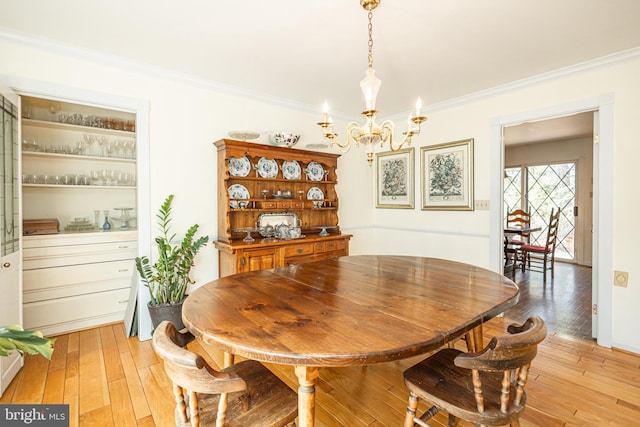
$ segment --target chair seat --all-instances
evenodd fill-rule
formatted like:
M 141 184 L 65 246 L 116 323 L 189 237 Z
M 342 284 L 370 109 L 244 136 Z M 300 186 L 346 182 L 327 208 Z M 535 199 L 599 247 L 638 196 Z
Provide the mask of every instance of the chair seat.
M 502 413 L 499 407 L 502 376 L 502 372 L 482 372 L 481 375 L 485 406 L 483 413 L 478 412 L 474 392 L 474 388 L 469 370 L 455 366 L 454 359 L 463 352 L 455 349 L 444 349 L 408 369 L 404 373 L 405 384 L 409 390 L 421 398 L 455 416 L 478 424 L 489 425 L 504 425 L 516 420 L 526 404 L 526 395 L 524 395 L 519 405 L 512 405 L 508 413 Z M 511 396 L 515 395 L 515 389 L 511 386 Z
M 541 246 L 525 244 L 521 246 L 521 250 L 531 252 L 537 252 L 542 253 L 546 252 L 547 249 L 543 246 Z
M 229 393 L 225 426 L 232 427 L 250 426 L 257 427 L 272 427 L 288 425 L 294 421 L 297 415 L 297 394 L 259 362 L 248 360 L 233 365 L 221 371 L 235 375 L 244 379 L 247 385 L 247 391 Z M 199 394 L 198 398 L 200 421 L 203 426 L 216 426 L 218 404 L 220 395 Z M 180 411 L 176 410 L 176 425 L 182 427 L 190 427 L 191 423 L 181 423 Z

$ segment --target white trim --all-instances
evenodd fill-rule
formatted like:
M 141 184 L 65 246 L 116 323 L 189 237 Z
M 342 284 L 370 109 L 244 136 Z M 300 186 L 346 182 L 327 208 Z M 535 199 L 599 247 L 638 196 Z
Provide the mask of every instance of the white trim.
M 180 72 L 138 61 L 75 46 L 69 44 L 16 32 L 0 27 L 0 40 L 6 40 L 61 55 L 84 61 L 88 61 L 112 67 L 116 67 L 148 76 L 152 76 L 188 85 L 194 87 L 217 92 L 251 99 L 300 111 L 319 114 L 321 106 L 307 104 L 261 92 L 254 91 L 196 76 L 191 74 Z M 332 111 L 332 117 L 347 121 L 352 120 L 352 116 L 338 111 Z
M 383 230 L 398 231 L 412 233 L 436 234 L 443 235 L 459 236 L 488 239 L 491 235 L 481 232 L 468 232 L 457 230 L 447 230 L 424 227 L 408 227 L 394 226 L 375 224 L 367 225 L 348 227 L 341 226 L 342 231 L 345 231 L 361 229 L 372 229 Z
M 490 206 L 500 206 L 491 210 L 490 244 L 492 249 L 490 259 L 490 268 L 496 271 L 501 271 L 502 242 L 502 205 L 501 200 L 503 180 L 504 157 L 502 131 L 503 127 L 520 123 L 567 115 L 587 111 L 598 111 L 600 133 L 598 154 L 594 161 L 598 166 L 594 178 L 594 215 L 594 244 L 593 274 L 598 296 L 598 314 L 597 341 L 600 346 L 611 347 L 613 331 L 612 316 L 612 302 L 613 286 L 610 279 L 613 275 L 613 240 L 613 110 L 614 96 L 612 92 L 601 96 L 542 109 L 498 117 L 491 120 L 491 151 Z
M 53 40 L 34 36 L 0 27 L 0 40 L 6 40 L 85 61 L 89 61 L 178 82 L 209 90 L 247 98 L 304 112 L 313 113 L 318 113 L 318 106 L 299 102 L 252 90 L 219 82 L 122 57 L 79 47 Z M 426 114 L 451 108 L 493 97 L 497 95 L 543 83 L 560 78 L 606 66 L 619 62 L 635 59 L 640 56 L 640 46 L 544 73 L 446 100 L 425 106 L 423 110 Z M 338 111 L 332 111 L 332 117 L 347 121 L 358 120 L 359 116 Z M 405 120 L 408 110 L 391 116 L 381 118 L 393 120 Z

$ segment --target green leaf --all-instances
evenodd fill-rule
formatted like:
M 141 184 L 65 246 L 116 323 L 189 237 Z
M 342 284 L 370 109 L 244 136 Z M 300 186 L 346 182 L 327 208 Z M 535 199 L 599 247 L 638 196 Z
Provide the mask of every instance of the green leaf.
M 51 360 L 53 349 L 54 338 L 45 338 L 40 331 L 25 331 L 18 325 L 11 325 L 4 327 L 0 327 L 0 356 L 8 356 L 11 350 L 15 350 L 32 354 L 38 353 Z

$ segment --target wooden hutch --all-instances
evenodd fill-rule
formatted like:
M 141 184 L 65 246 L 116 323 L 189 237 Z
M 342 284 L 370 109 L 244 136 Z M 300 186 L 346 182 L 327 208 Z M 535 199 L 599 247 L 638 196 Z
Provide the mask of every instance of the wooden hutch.
M 225 139 L 214 142 L 218 152 L 218 240 L 214 245 L 219 251 L 219 263 L 220 277 L 237 273 L 286 266 L 290 264 L 339 256 L 348 255 L 350 235 L 342 235 L 338 224 L 337 168 L 338 155 Z M 281 218 L 295 218 L 300 236 L 286 237 L 265 235 L 265 227 L 259 227 L 265 218 Z M 244 240 L 255 239 L 251 243 Z

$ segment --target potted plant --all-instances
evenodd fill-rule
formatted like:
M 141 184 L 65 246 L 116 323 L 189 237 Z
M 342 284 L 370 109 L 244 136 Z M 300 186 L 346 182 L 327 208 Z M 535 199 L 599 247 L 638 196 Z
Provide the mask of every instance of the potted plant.
M 135 258 L 136 267 L 143 283 L 149 290 L 150 296 L 148 307 L 154 329 L 164 320 L 170 320 L 179 330 L 184 328 L 181 316 L 183 303 L 185 298 L 188 285 L 195 283 L 190 277 L 190 272 L 194 264 L 194 258 L 200 249 L 208 243 L 208 236 L 194 238 L 199 226 L 195 224 L 189 228 L 180 244 L 171 244 L 177 235 L 171 233 L 171 212 L 174 195 L 169 195 L 161 206 L 156 216 L 160 234 L 155 240 L 158 252 L 157 262 L 151 265 L 149 258 L 145 256 Z
M 31 354 L 39 353 L 50 360 L 53 352 L 52 345 L 56 338 L 45 338 L 40 331 L 23 330 L 21 326 L 17 325 L 0 327 L 0 356 L 8 356 L 10 352 L 14 350 Z

